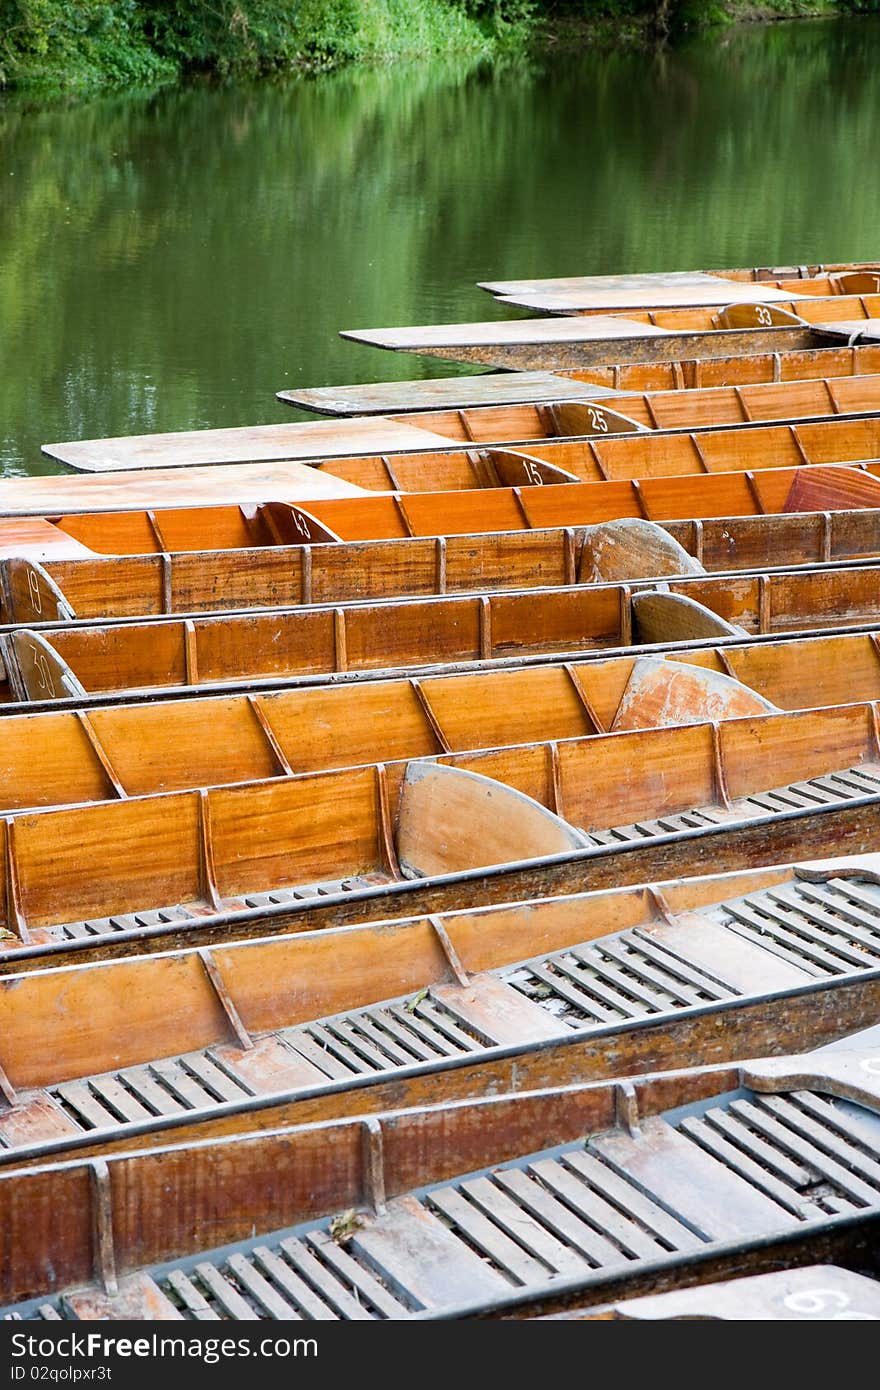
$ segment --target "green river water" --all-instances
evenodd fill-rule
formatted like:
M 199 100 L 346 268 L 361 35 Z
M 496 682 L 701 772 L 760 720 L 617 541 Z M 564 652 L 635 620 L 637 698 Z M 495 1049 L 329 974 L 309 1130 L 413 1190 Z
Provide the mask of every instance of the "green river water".
M 880 187 L 876 151 L 880 127 L 880 18 L 743 27 L 666 53 L 552 54 L 495 68 L 437 64 L 351 70 L 320 78 L 227 87 L 194 86 L 47 109 L 0 97 L 0 473 L 56 472 L 38 450 L 43 441 L 278 421 L 296 417 L 273 398 L 277 388 L 441 375 L 445 364 L 344 342 L 338 329 L 504 316 L 505 311 L 474 286 L 478 279 L 874 258 L 880 256 Z

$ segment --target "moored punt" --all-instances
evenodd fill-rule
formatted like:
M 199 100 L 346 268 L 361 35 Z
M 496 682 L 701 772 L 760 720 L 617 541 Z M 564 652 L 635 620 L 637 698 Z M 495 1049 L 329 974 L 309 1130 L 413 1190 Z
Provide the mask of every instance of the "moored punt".
M 0 1179 L 0 1209 L 11 1238 L 0 1292 L 7 1316 L 43 1319 L 392 1319 L 548 1312 L 579 1304 L 823 1260 L 853 1265 L 876 1248 L 880 1182 L 875 1146 L 878 1100 L 873 1054 L 854 1051 L 779 1057 L 417 1108 L 133 1154 L 110 1154 L 101 1165 L 80 1161 L 4 1173 Z
M 648 581 L 402 599 L 175 618 L 128 619 L 112 623 L 70 623 L 0 631 L 5 680 L 0 683 L 0 701 L 25 702 L 75 699 L 79 703 L 114 694 L 249 685 L 336 674 L 420 670 L 585 653 L 602 649 L 858 627 L 880 623 L 880 565 L 751 574 L 663 578 L 658 589 Z M 30 592 L 37 571 L 26 561 Z
M 876 842 L 880 823 L 880 754 L 873 706 L 853 705 L 807 713 L 763 714 L 497 748 L 253 782 L 249 784 L 112 799 L 89 805 L 6 814 L 0 836 L 7 883 L 0 933 L 0 968 L 4 973 L 75 961 L 281 932 L 298 932 L 343 923 L 638 881 L 640 875 L 702 872 L 712 862 L 732 868 L 755 863 L 779 843 L 779 853 L 827 853 L 845 842 L 860 848 Z
M 880 309 L 880 294 L 877 290 L 878 275 L 871 275 L 865 292 L 834 296 L 811 295 L 805 298 L 790 297 L 783 302 L 768 302 L 747 294 L 698 307 L 669 307 L 648 305 L 641 308 L 568 310 L 564 307 L 566 296 L 552 292 L 534 296 L 527 306 L 524 299 L 508 298 L 498 302 L 529 307 L 540 313 L 556 313 L 606 321 L 622 317 L 628 322 L 658 327 L 670 332 L 697 332 L 710 333 L 717 330 L 783 327 L 814 327 L 823 331 L 827 325 L 831 337 L 856 339 L 863 329 L 871 338 L 875 319 Z
M 443 445 L 443 440 L 407 418 L 400 420 L 367 418 L 353 421 L 325 421 L 188 431 L 43 445 L 43 452 L 81 469 L 91 468 L 90 458 L 96 444 L 100 443 L 105 467 L 115 470 L 165 466 L 183 452 L 191 465 L 198 466 L 223 462 L 294 461 L 319 457 L 422 450 Z
M 765 423 L 772 420 L 792 420 L 868 413 L 880 409 L 880 374 L 834 377 L 751 385 L 617 394 L 609 400 L 600 396 L 593 400 L 587 387 L 579 398 L 553 401 L 552 397 L 532 404 L 470 407 L 454 410 L 428 410 L 401 417 L 444 437 L 467 445 L 526 442 L 536 439 L 635 432 L 636 425 L 651 431 Z M 279 397 L 300 404 L 290 393 L 280 392 Z
M 824 346 L 828 339 L 816 327 L 797 324 L 756 329 L 673 330 L 638 321 L 637 316 L 605 315 L 571 316 L 342 331 L 342 338 L 386 349 L 461 362 L 515 370 L 548 370 L 650 362 L 673 362 L 692 357 L 725 357 L 741 353 L 784 352 Z
M 539 370 L 679 360 L 684 358 L 795 351 L 825 346 L 834 337 L 852 343 L 874 337 L 874 315 L 880 313 L 880 296 L 871 284 L 870 292 L 789 300 L 782 305 L 727 298 L 705 307 L 566 312 L 553 294 L 533 297 L 532 307 L 556 313 L 555 317 L 342 331 L 341 337 L 386 349 L 517 370 Z
M 591 527 L 573 526 L 517 532 L 473 532 L 455 536 L 168 552 L 39 562 L 16 558 L 0 561 L 0 622 L 34 626 L 58 622 L 350 602 L 419 595 L 502 591 L 696 573 L 859 563 L 880 557 L 880 509 L 867 509 L 654 523 L 634 517 Z M 634 534 L 625 566 L 596 556 L 597 547 L 615 537 L 619 552 L 628 527 Z
M 880 416 L 873 414 L 802 422 L 650 432 L 632 424 L 615 435 L 613 422 L 607 434 L 595 426 L 593 416 L 611 420 L 609 408 L 568 402 L 550 408 L 564 437 L 537 439 L 519 446 L 487 447 L 437 455 L 427 454 L 407 457 L 403 469 L 399 460 L 384 457 L 316 462 L 316 472 L 329 473 L 361 488 L 417 494 L 426 490 L 485 488 L 487 486 L 565 484 L 578 481 L 645 481 L 660 477 L 877 461 L 880 456 Z M 357 506 L 359 498 L 327 499 Z
M 713 302 L 713 294 L 730 294 L 732 298 L 762 297 L 772 303 L 774 290 L 782 290 L 795 296 L 880 292 L 880 266 L 871 262 L 849 262 L 830 265 L 760 267 L 707 271 L 654 272 L 603 276 L 575 276 L 479 282 L 478 286 L 497 297 L 546 293 L 569 296 L 572 308 L 642 307 L 655 303 L 694 305 Z M 757 284 L 761 290 L 748 289 Z
M 624 1298 L 616 1303 L 582 1308 L 547 1316 L 560 1320 L 623 1320 L 646 1321 L 679 1320 L 795 1320 L 812 1321 L 835 1320 L 880 1320 L 880 1283 L 873 1277 L 835 1265 L 805 1265 L 797 1267 L 635 1298 Z
M 875 1023 L 880 992 L 880 905 L 875 856 L 870 855 L 521 903 L 479 912 L 457 912 L 316 932 L 10 975 L 2 992 L 4 1101 L 0 1114 L 0 1166 L 43 1161 L 50 1154 L 140 1146 L 163 1130 L 175 1141 L 420 1103 L 429 1095 L 446 1100 L 660 1069 L 686 1054 L 696 1066 L 826 1043 Z
M 580 371 L 572 369 L 555 372 L 499 372 L 459 377 L 313 388 L 278 393 L 282 400 L 320 414 L 343 415 L 395 414 L 492 405 L 523 404 L 565 399 L 582 399 L 593 391 L 658 392 L 870 375 L 880 370 L 880 346 L 858 345 L 845 348 L 817 348 L 810 351 L 760 354 L 637 365 L 613 365 Z
M 788 467 L 784 456 L 778 466 L 732 472 L 682 472 L 641 479 L 264 503 L 254 507 L 167 508 L 161 511 L 50 513 L 40 519 L 46 535 L 65 544 L 72 538 L 80 548 L 75 558 L 98 554 L 160 554 L 204 550 L 303 545 L 323 541 L 463 536 L 472 532 L 519 531 L 563 526 L 589 525 L 627 517 L 658 521 L 753 516 L 794 511 L 849 511 L 876 507 L 880 496 L 880 465 Z M 55 554 L 53 546 L 15 545 L 5 552 L 39 559 Z M 522 468 L 541 461 L 509 452 L 508 459 Z M 678 452 L 677 461 L 687 471 L 689 458 Z
M 573 381 L 584 382 L 588 390 L 594 385 L 625 391 L 670 391 L 835 378 L 874 373 L 880 363 L 880 347 L 855 343 L 846 347 L 827 347 L 804 351 L 768 352 L 706 359 L 696 358 L 666 363 L 622 365 L 618 364 L 586 370 L 571 369 L 552 374 Z

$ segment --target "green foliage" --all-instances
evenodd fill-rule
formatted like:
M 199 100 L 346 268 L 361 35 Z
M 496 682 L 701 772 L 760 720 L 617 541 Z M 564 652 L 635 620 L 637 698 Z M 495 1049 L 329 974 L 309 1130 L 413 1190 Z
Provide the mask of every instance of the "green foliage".
M 733 18 L 766 17 L 877 9 L 880 0 L 733 0 L 286 0 L 214 0 L 209 4 L 183 0 L 0 0 L 0 85 L 85 93 L 103 87 L 152 87 L 192 72 L 242 76 L 292 68 L 326 68 L 353 61 L 379 61 L 398 57 L 449 54 L 493 56 L 560 22 L 570 27 L 573 41 L 583 43 L 594 32 L 663 37 Z
M 177 0 L 0 0 L 0 85 L 35 86 L 81 91 L 99 87 L 155 85 L 189 72 L 246 75 L 295 66 L 324 67 L 351 61 L 458 53 L 487 56 L 526 29 L 534 7 L 532 0 L 296 0 L 294 4 L 268 0 L 215 0 L 209 5 Z
M 81 90 L 108 85 L 125 86 L 150 86 L 173 78 L 177 71 L 146 41 L 138 0 L 14 0 L 0 0 L 0 83 Z

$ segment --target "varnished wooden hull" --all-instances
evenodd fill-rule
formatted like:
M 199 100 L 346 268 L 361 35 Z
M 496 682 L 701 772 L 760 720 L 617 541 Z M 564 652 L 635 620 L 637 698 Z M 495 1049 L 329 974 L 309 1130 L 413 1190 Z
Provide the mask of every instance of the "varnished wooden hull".
M 828 569 L 817 567 L 798 574 L 664 578 L 663 593 L 689 600 L 693 620 L 679 627 L 663 612 L 649 626 L 645 617 L 651 587 L 638 583 L 593 585 L 486 595 L 443 597 L 270 611 L 263 615 L 226 615 L 108 624 L 43 626 L 39 633 L 14 629 L 0 636 L 8 681 L 7 698 L 23 703 L 118 693 L 222 685 L 246 685 L 290 678 L 500 661 L 653 643 L 666 643 L 708 636 L 764 635 L 871 625 L 880 621 L 880 566 Z M 705 610 L 701 627 L 696 604 Z
M 629 366 L 617 364 L 588 371 L 489 373 L 460 377 L 306 389 L 279 393 L 279 398 L 320 414 L 351 416 L 399 414 L 452 408 L 465 410 L 486 405 L 523 404 L 545 401 L 578 399 L 578 382 L 584 382 L 584 394 L 595 388 L 602 391 L 666 392 L 846 377 L 876 372 L 880 366 L 880 349 L 868 344 L 844 348 L 819 348 L 804 352 L 776 353 L 705 360 L 693 358 L 676 362 Z
M 876 1101 L 869 1087 L 847 1088 L 861 1054 L 822 1054 L 669 1072 L 628 1081 L 575 1086 L 314 1125 L 198 1145 L 107 1156 L 106 1167 L 81 1161 L 0 1175 L 0 1209 L 10 1241 L 0 1297 L 27 1317 L 138 1318 L 306 1316 L 380 1318 L 528 1315 L 631 1295 L 823 1260 L 875 1269 L 879 1185 L 851 1119 L 834 1140 L 834 1096 L 857 1095 L 855 1125 L 871 1120 Z M 837 1166 L 825 1184 L 828 1204 L 804 1191 L 803 1156 L 819 1153 L 814 1144 L 775 1136 L 762 1149 L 786 1179 L 762 1178 L 746 1144 L 741 1157 L 702 1151 L 681 1117 L 683 1108 L 705 1109 L 737 1124 L 735 1092 L 741 1088 L 754 1113 L 769 1120 L 777 1109 L 813 1120 L 814 1135 L 833 1144 L 854 1167 Z M 667 1166 L 674 1153 L 681 1180 Z
M 239 610 L 474 592 L 486 593 L 588 582 L 584 528 L 573 526 L 504 533 L 469 533 L 459 536 L 192 551 L 48 561 L 41 566 L 19 559 L 0 565 L 0 612 L 3 622 L 37 627 L 56 622 Z M 880 509 L 859 511 L 737 517 L 663 523 L 662 529 L 709 573 L 860 563 L 880 558 Z M 631 577 L 652 578 L 654 553 L 646 550 L 645 562 Z M 42 583 L 44 572 L 57 592 Z
M 846 868 L 817 884 L 786 868 L 505 907 L 490 913 L 457 913 L 332 933 L 261 940 L 94 966 L 9 977 L 2 993 L 5 1109 L 0 1117 L 0 1165 L 13 1166 L 68 1152 L 96 1153 L 141 1146 L 162 1132 L 174 1141 L 413 1104 L 430 1093 L 445 1100 L 662 1069 L 684 1054 L 696 1065 L 821 1044 L 874 1023 L 880 992 L 880 897 L 873 872 L 845 859 Z
M 607 336 L 587 318 L 577 318 L 577 331 L 563 334 L 556 327 L 573 319 L 515 320 L 529 330 L 514 336 L 509 324 L 495 325 L 450 325 L 445 333 L 436 329 L 429 333 L 409 329 L 345 331 L 342 337 L 369 345 L 473 365 L 528 371 L 595 368 L 610 365 L 674 362 L 691 357 L 710 358 L 806 350 L 822 347 L 828 339 L 812 327 L 793 327 L 700 331 L 663 331 L 656 336 L 634 323 L 631 333 L 619 323 L 613 336 Z M 475 341 L 475 329 L 484 341 Z
M 393 417 L 397 423 L 409 422 L 467 446 L 517 442 L 556 437 L 599 435 L 632 432 L 635 425 L 650 431 L 764 423 L 774 420 L 793 420 L 865 413 L 877 410 L 880 403 L 880 381 L 875 374 L 728 387 L 629 393 L 592 398 L 586 386 L 581 399 L 559 400 L 517 405 L 480 406 L 450 410 L 426 410 Z M 281 392 L 279 397 L 300 405 L 298 395 Z M 507 381 L 511 374 L 492 380 Z
M 880 776 L 873 706 L 849 706 L 807 714 L 766 715 L 708 723 L 446 756 L 422 764 L 405 761 L 245 785 L 109 801 L 93 806 L 6 815 L 0 835 L 7 881 L 0 968 L 3 973 L 102 958 L 371 920 L 637 881 L 640 874 L 705 873 L 714 860 L 732 869 L 760 862 L 760 845 L 779 856 L 829 853 L 838 840 L 854 853 L 871 849 L 876 833 Z M 412 844 L 406 800 L 412 769 L 434 767 L 486 777 L 496 796 L 489 822 L 518 814 L 504 799 L 508 787 L 572 826 L 571 843 L 548 843 L 526 824 L 502 845 L 481 822 L 478 804 L 466 815 L 466 844 L 455 841 L 456 817 L 438 797 L 420 810 L 421 823 L 448 841 L 441 859 L 423 860 L 419 878 L 403 872 Z M 84 842 L 94 846 L 86 862 L 81 854 Z

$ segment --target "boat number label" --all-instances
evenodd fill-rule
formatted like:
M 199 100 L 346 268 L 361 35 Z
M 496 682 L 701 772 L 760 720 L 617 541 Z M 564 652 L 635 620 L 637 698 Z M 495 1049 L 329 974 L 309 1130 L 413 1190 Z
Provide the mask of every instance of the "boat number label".
M 27 574 L 29 594 L 32 608 L 38 614 L 42 614 L 42 606 L 41 595 L 38 576 L 34 570 L 29 568 Z
M 295 526 L 297 530 L 306 540 L 310 540 L 310 530 L 308 522 L 304 516 L 296 509 L 292 509 L 292 515 Z
M 762 305 L 758 305 L 755 310 L 756 318 L 759 325 L 766 326 L 772 326 L 772 316 L 769 309 Z
M 529 482 L 534 485 L 543 485 L 544 481 L 538 464 L 529 460 L 523 460 L 523 467 L 525 474 Z
M 30 649 L 33 653 L 34 665 L 38 678 L 38 689 L 53 698 L 57 695 L 48 661 L 44 653 L 40 652 L 34 643 L 29 643 Z
M 588 406 L 588 412 L 593 430 L 600 433 L 607 433 L 609 428 L 608 421 L 603 411 L 593 406 Z
M 873 1314 L 853 1308 L 851 1298 L 840 1290 L 817 1287 L 804 1289 L 790 1294 L 783 1300 L 783 1306 L 790 1311 L 804 1317 L 815 1317 L 827 1320 L 877 1320 Z

